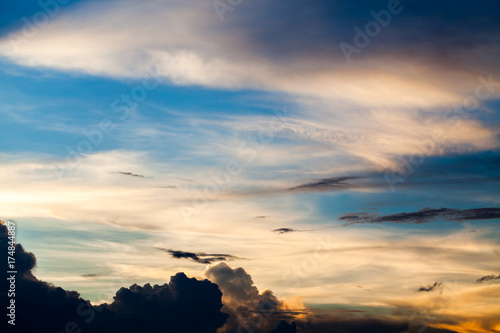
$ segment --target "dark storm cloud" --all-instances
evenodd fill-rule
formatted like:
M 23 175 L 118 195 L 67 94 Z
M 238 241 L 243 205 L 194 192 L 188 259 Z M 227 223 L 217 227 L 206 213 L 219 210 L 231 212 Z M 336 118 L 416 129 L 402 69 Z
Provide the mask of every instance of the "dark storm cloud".
M 80 297 L 79 293 L 63 289 L 39 280 L 33 276 L 32 271 L 36 264 L 36 257 L 27 251 L 18 243 L 15 248 L 16 267 L 17 271 L 15 287 L 16 321 L 14 326 L 8 324 L 6 318 L 0 321 L 0 331 L 8 333 L 39 333 L 62 332 L 103 333 L 173 332 L 175 333 L 194 332 L 215 333 L 219 327 L 223 325 L 228 315 L 222 312 L 221 292 L 217 286 L 207 280 L 202 281 L 187 277 L 183 272 L 171 277 L 169 284 L 151 286 L 147 284 L 143 286 L 133 285 L 129 288 L 122 288 L 117 292 L 113 302 L 96 307 Z M 0 223 L 0 251 L 6 254 L 8 248 L 7 227 Z M 4 277 L 1 282 L 0 304 L 8 304 L 11 298 L 6 294 L 10 287 L 8 281 Z M 4 273 L 8 271 L 7 260 L 2 260 L 0 267 Z
M 243 259 L 229 254 L 211 254 L 200 252 L 195 253 L 191 252 L 181 251 L 168 249 L 158 248 L 159 250 L 167 252 L 174 258 L 181 259 L 189 259 L 198 263 L 203 264 L 210 264 L 218 261 L 222 261 L 238 259 Z
M 421 286 L 421 287 L 416 290 L 416 292 L 431 292 L 438 288 L 442 286 L 442 283 L 440 282 L 435 282 L 435 283 L 426 287 Z
M 339 221 L 349 221 L 342 226 L 347 226 L 355 224 L 372 223 L 381 223 L 385 222 L 396 223 L 410 223 L 417 224 L 433 222 L 438 220 L 453 221 L 480 220 L 496 219 L 500 218 L 500 208 L 487 208 L 469 209 L 461 210 L 457 209 L 441 208 L 437 209 L 425 208 L 416 212 L 391 214 L 387 215 L 379 216 L 375 213 L 371 212 L 353 213 L 348 213 L 344 214 L 339 217 Z
M 487 281 L 498 280 L 500 279 L 500 275 L 496 276 L 492 274 L 490 275 L 484 276 L 476 280 L 476 283 L 481 283 Z
M 126 172 L 119 171 L 115 172 L 112 173 L 115 173 L 120 174 L 128 176 L 140 178 L 144 178 L 145 177 L 144 175 L 136 174 L 130 172 Z
M 350 184 L 345 181 L 356 179 L 360 177 L 352 177 L 346 176 L 348 177 L 335 177 L 327 178 L 319 180 L 298 185 L 289 189 L 289 191 L 324 191 L 338 189 L 348 188 Z

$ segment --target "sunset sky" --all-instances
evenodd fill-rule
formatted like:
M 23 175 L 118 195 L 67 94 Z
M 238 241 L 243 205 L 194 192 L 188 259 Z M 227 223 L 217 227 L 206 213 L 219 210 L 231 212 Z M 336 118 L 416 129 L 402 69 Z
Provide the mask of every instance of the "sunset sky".
M 336 321 L 375 320 L 406 323 L 410 332 L 426 326 L 429 332 L 500 332 L 500 113 L 500 2 L 493 0 L 469 1 L 376 0 L 344 1 L 185 0 L 27 1 L 1 3 L 0 9 L 0 219 L 17 223 L 17 242 L 36 256 L 35 278 L 75 292 L 94 304 L 111 303 L 119 287 L 166 283 L 177 273 L 218 284 L 228 319 L 219 332 L 231 332 L 239 301 L 236 290 L 224 287 L 229 275 L 242 276 L 261 292 L 269 289 L 279 300 L 285 322 L 297 322 L 297 332 L 337 332 L 328 325 Z

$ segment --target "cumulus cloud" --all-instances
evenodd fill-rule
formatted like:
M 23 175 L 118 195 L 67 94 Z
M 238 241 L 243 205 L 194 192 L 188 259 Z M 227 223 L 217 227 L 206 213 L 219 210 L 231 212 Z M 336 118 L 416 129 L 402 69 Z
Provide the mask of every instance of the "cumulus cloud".
M 112 303 L 103 305 L 104 310 L 96 322 L 97 331 L 102 332 L 179 332 L 214 332 L 225 323 L 228 315 L 220 311 L 222 307 L 221 297 L 222 293 L 216 285 L 206 280 L 201 281 L 194 278 L 189 278 L 183 273 L 177 273 L 168 284 L 152 286 L 148 284 L 141 286 L 135 284 L 128 288 L 122 288 L 118 290 Z
M 79 322 L 80 318 L 76 311 L 81 304 L 85 305 L 86 303 L 76 291 L 67 291 L 63 289 L 46 282 L 38 280 L 32 273 L 32 269 L 36 266 L 36 259 L 34 254 L 25 251 L 21 244 L 16 244 L 15 249 L 15 266 L 17 273 L 15 276 L 15 297 L 9 297 L 10 281 L 5 278 L 0 282 L 2 289 L 0 293 L 1 304 L 10 304 L 10 299 L 15 299 L 15 326 L 10 325 L 4 317 L 0 324 L 0 328 L 2 332 L 42 332 L 61 331 L 65 329 L 65 325 L 69 322 Z M 2 223 L 0 223 L 0 249 L 4 254 L 8 254 L 8 228 Z M 7 266 L 7 260 L 2 260 L 1 268 L 3 272 L 11 271 Z
M 229 313 L 230 317 L 221 331 L 230 333 L 235 332 L 248 332 L 252 331 L 258 333 L 270 332 L 274 329 L 287 330 L 293 330 L 288 323 L 280 323 L 283 321 L 291 321 L 298 312 L 287 308 L 286 304 L 275 296 L 272 291 L 268 290 L 260 292 L 254 284 L 250 275 L 242 267 L 232 268 L 225 263 L 221 263 L 214 266 L 209 267 L 205 272 L 206 277 L 217 284 L 223 293 L 223 311 Z
M 37 332 L 44 333 L 81 330 L 81 332 L 103 333 L 124 332 L 198 332 L 215 333 L 225 322 L 228 315 L 220 311 L 222 307 L 221 299 L 222 293 L 216 285 L 206 280 L 201 281 L 193 278 L 188 278 L 183 272 L 171 277 L 169 284 L 151 286 L 147 284 L 143 286 L 136 285 L 118 290 L 112 303 L 99 306 L 93 306 L 74 291 L 68 291 L 33 277 L 32 270 L 36 264 L 36 259 L 33 254 L 25 251 L 21 244 L 15 246 L 16 267 L 17 271 L 15 285 L 16 325 L 12 326 L 5 320 L 0 321 L 1 332 L 15 332 L 26 333 Z M 4 253 L 8 252 L 7 226 L 0 224 L 0 250 Z M 2 289 L 0 294 L 1 304 L 9 304 L 10 297 L 8 297 L 9 281 L 4 278 L 1 283 Z M 5 273 L 9 270 L 5 259 L 0 266 Z
M 223 311 L 230 314 L 228 321 L 221 331 L 229 333 L 242 332 L 254 332 L 259 333 L 276 332 L 303 332 L 307 333 L 328 332 L 348 333 L 363 332 L 382 332 L 399 333 L 409 328 L 408 323 L 403 320 L 397 320 L 382 318 L 371 318 L 365 311 L 351 310 L 334 312 L 317 313 L 312 309 L 288 305 L 285 301 L 279 299 L 269 290 L 260 292 L 254 284 L 251 276 L 242 267 L 232 268 L 224 262 L 210 267 L 205 271 L 205 275 L 219 286 L 223 294 Z

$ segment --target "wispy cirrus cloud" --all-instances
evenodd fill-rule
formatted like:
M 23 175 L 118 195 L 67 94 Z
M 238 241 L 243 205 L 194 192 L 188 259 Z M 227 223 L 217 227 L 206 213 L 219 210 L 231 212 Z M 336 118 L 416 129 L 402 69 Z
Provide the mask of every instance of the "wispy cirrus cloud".
M 440 24 L 440 18 L 435 16 L 436 4 L 405 4 L 408 8 L 399 15 L 405 23 L 405 30 L 396 21 L 368 48 L 364 49 L 360 58 L 371 61 L 349 66 L 338 46 L 340 42 L 351 42 L 354 36 L 352 22 L 347 17 L 354 19 L 360 14 L 364 16 L 377 9 L 373 2 L 362 1 L 356 11 L 338 2 L 306 4 L 296 1 L 281 1 L 271 5 L 261 2 L 249 3 L 231 14 L 231 19 L 221 23 L 211 3 L 179 3 L 175 1 L 151 1 L 139 3 L 131 1 L 110 1 L 105 3 L 90 1 L 60 15 L 43 27 L 35 38 L 24 44 L 13 47 L 12 41 L 5 37 L 0 44 L 0 52 L 20 63 L 32 66 L 42 65 L 68 70 L 77 70 L 114 76 L 134 76 L 154 63 L 159 73 L 178 84 L 196 84 L 227 87 L 253 87 L 326 97 L 330 96 L 343 99 L 358 97 L 359 103 L 381 101 L 390 95 L 404 103 L 419 99 L 422 104 L 425 99 L 406 92 L 418 90 L 427 92 L 427 101 L 452 100 L 455 96 L 450 86 L 462 89 L 451 81 L 455 75 L 471 78 L 473 74 L 459 69 L 474 66 L 494 68 L 497 36 L 490 31 L 499 27 L 493 15 L 499 4 L 489 3 L 483 7 L 450 13 L 458 22 L 465 17 L 474 22 L 481 19 L 482 27 L 473 24 L 476 38 L 472 38 L 465 32 L 451 39 L 449 35 L 435 36 L 431 31 Z M 444 48 L 462 52 L 463 56 L 453 62 L 446 61 L 438 51 Z M 437 50 L 433 52 L 421 47 L 419 39 L 414 38 L 414 31 L 420 31 L 420 37 Z M 176 29 L 179 34 L 158 36 L 147 31 L 166 31 Z M 426 73 L 431 73 L 437 68 L 444 76 L 432 81 Z M 417 9 L 428 17 L 424 24 L 415 13 Z M 268 17 L 276 17 L 278 12 L 280 25 L 272 24 Z M 256 19 L 261 23 L 258 30 L 249 28 Z M 309 26 L 312 17 L 322 34 Z M 463 26 L 453 23 L 453 31 L 463 31 Z M 79 40 L 70 47 L 64 43 L 69 40 Z M 391 56 L 391 62 L 384 57 L 389 51 Z M 382 77 L 387 85 L 377 84 Z M 123 35 L 124 30 L 130 38 L 124 40 Z M 481 63 L 476 54 L 483 54 Z M 421 67 L 422 62 L 433 68 Z M 239 60 L 246 54 L 244 64 Z M 440 4 L 443 11 L 448 6 Z
M 360 55 L 361 63 L 347 64 L 338 46 L 339 42 L 350 42 L 354 38 L 353 23 L 346 19 L 368 15 L 376 7 L 373 2 L 362 1 L 356 11 L 338 2 L 306 4 L 295 1 L 278 1 L 272 5 L 256 2 L 248 3 L 231 14 L 231 18 L 221 23 L 211 3 L 166 1 L 148 1 L 139 3 L 132 1 L 85 2 L 59 15 L 42 27 L 36 37 L 14 48 L 8 36 L 0 39 L 0 54 L 16 64 L 118 78 L 142 79 L 149 70 L 174 85 L 189 86 L 193 85 L 221 89 L 255 89 L 278 94 L 277 98 L 297 105 L 297 120 L 288 126 L 285 137 L 294 138 L 304 154 L 309 155 L 306 142 L 330 148 L 329 158 L 338 161 L 340 154 L 347 170 L 360 165 L 378 169 L 397 168 L 396 155 L 411 155 L 429 138 L 432 128 L 440 128 L 447 137 L 431 155 L 436 156 L 449 151 L 490 150 L 499 148 L 498 129 L 474 116 L 461 119 L 460 132 L 441 117 L 476 90 L 479 77 L 488 82 L 489 101 L 500 97 L 498 62 L 498 36 L 489 29 L 498 29 L 497 19 L 491 14 L 498 10 L 498 4 L 490 2 L 482 8 L 451 11 L 454 32 L 465 30 L 458 22 L 465 18 L 470 21 L 477 38 L 471 38 L 469 33 L 434 36 L 431 28 L 440 29 L 441 19 L 435 16 L 435 8 L 448 8 L 446 4 L 405 4 L 406 8 L 399 16 L 404 28 L 396 20 Z M 172 35 L 151 34 L 150 31 L 179 31 Z M 257 31 L 251 28 L 251 20 L 261 19 Z M 320 34 L 310 26 L 311 19 L 324 34 Z M 271 24 L 277 12 L 280 25 Z M 420 18 L 422 13 L 429 16 L 424 25 Z M 230 129 L 245 122 L 240 117 Z M 475 108 L 481 110 L 487 107 L 481 104 Z M 430 48 L 422 47 L 421 40 Z
M 289 191 L 325 191 L 339 189 L 348 188 L 350 184 L 345 181 L 353 180 L 361 178 L 359 177 L 330 177 L 332 178 L 327 178 L 298 185 L 289 189 Z
M 103 276 L 103 274 L 88 273 L 90 274 L 85 274 L 81 275 L 82 277 L 87 278 L 95 278 Z
M 135 174 L 130 172 L 116 171 L 118 172 L 114 172 L 112 173 L 121 174 L 127 176 L 140 178 L 144 178 L 146 176 L 139 174 Z

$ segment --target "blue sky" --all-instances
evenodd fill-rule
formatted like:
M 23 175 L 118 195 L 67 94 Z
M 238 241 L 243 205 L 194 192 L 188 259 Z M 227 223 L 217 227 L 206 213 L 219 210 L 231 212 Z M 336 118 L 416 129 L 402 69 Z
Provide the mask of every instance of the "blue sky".
M 195 277 L 205 277 L 210 266 L 172 257 L 157 248 L 210 253 L 229 253 L 237 258 L 228 264 L 246 268 L 260 289 L 269 289 L 292 304 L 326 307 L 332 304 L 362 309 L 373 307 L 404 314 L 429 301 L 414 289 L 437 281 L 456 280 L 455 290 L 460 296 L 456 306 L 440 311 L 433 327 L 478 332 L 499 331 L 500 323 L 491 316 L 499 307 L 483 296 L 486 291 L 500 296 L 499 284 L 477 285 L 474 280 L 489 274 L 498 274 L 499 232 L 499 129 L 500 83 L 498 2 L 486 0 L 481 7 L 471 2 L 398 2 L 401 10 L 362 47 L 356 44 L 356 28 L 374 20 L 373 12 L 388 10 L 390 1 L 362 1 L 353 6 L 338 1 L 313 3 L 245 1 L 220 17 L 210 1 L 68 1 L 31 35 L 25 33 L 26 19 L 33 24 L 35 16 L 45 11 L 37 2 L 2 4 L 0 34 L 0 109 L 1 219 L 18 221 L 19 242 L 38 256 L 37 277 L 79 292 L 94 303 L 110 301 L 117 288 L 135 283 L 159 283 L 179 271 Z M 297 266 L 311 259 L 311 252 L 326 242 L 334 254 L 298 275 Z M 340 44 L 345 42 L 359 50 L 347 58 Z M 354 220 L 361 223 L 345 225 L 345 215 L 360 215 Z M 475 320 L 469 320 L 461 306 L 473 308 Z M 290 277 L 301 275 L 297 286 Z M 289 230 L 281 234 L 272 231 L 281 228 Z M 442 208 L 454 211 L 433 212 Z

